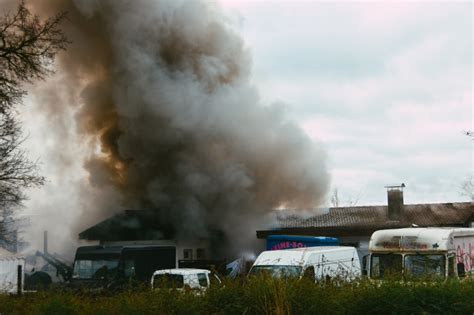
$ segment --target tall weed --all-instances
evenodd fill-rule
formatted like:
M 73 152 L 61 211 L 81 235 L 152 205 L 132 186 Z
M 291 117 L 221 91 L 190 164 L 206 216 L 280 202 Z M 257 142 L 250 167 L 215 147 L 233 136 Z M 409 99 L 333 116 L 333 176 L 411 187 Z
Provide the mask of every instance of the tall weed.
M 396 281 L 374 282 L 363 280 L 346 283 L 329 282 L 316 284 L 306 279 L 276 279 L 263 275 L 259 277 L 225 280 L 221 286 L 216 286 L 201 294 L 171 290 L 162 290 L 152 291 L 146 288 L 130 290 L 112 294 L 95 295 L 85 292 L 80 293 L 66 292 L 59 289 L 49 291 L 25 294 L 21 297 L 0 295 L 0 314 L 175 314 L 274 314 L 278 315 L 289 314 L 474 314 L 474 280 L 459 281 L 455 280 L 434 282 L 404 282 Z

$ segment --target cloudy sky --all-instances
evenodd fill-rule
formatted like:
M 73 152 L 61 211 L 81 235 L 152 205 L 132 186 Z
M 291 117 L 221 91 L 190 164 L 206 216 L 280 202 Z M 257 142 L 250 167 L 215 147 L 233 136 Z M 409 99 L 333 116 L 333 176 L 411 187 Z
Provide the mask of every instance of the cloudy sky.
M 222 6 L 229 21 L 243 38 L 252 58 L 252 81 L 259 90 L 263 104 L 277 102 L 286 104 L 287 113 L 296 120 L 312 139 L 325 147 L 331 176 L 331 190 L 338 188 L 341 206 L 353 203 L 360 205 L 386 204 L 385 185 L 405 183 L 405 203 L 419 203 L 469 201 L 470 197 L 461 195 L 461 186 L 473 173 L 473 141 L 462 132 L 473 129 L 473 2 L 395 2 L 259 1 L 215 0 Z M 32 158 L 38 157 L 48 181 L 45 187 L 30 191 L 25 213 L 35 216 L 28 240 L 41 242 L 42 230 L 49 229 L 51 239 L 76 240 L 74 225 L 81 210 L 89 206 L 76 191 L 82 188 L 87 177 L 81 160 L 74 157 L 83 155 L 82 147 L 63 138 L 73 139 L 74 113 L 45 113 L 41 106 L 49 95 L 44 92 L 46 87 L 61 86 L 62 79 L 59 73 L 43 83 L 35 83 L 25 101 L 22 116 L 28 137 L 26 144 Z M 56 132 L 59 125 L 66 134 Z M 56 129 L 46 128 L 51 122 Z M 91 193 L 91 202 L 98 197 Z
M 473 129 L 473 6 L 471 1 L 419 2 L 337 2 L 315 1 L 253 1 L 219 0 L 229 18 L 242 35 L 253 57 L 253 78 L 265 102 L 284 102 L 289 112 L 315 141 L 322 142 L 328 153 L 333 189 L 337 187 L 341 203 L 356 202 L 360 205 L 387 203 L 384 185 L 406 183 L 405 203 L 418 203 L 468 201 L 470 197 L 461 195 L 461 186 L 473 172 L 473 142 L 462 131 Z

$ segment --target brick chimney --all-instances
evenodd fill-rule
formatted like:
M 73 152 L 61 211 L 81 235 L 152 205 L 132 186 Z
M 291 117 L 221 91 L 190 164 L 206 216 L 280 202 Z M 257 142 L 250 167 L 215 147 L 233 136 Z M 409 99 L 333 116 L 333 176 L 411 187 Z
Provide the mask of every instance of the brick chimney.
M 384 186 L 387 188 L 388 210 L 388 219 L 391 220 L 399 221 L 403 215 L 404 204 L 403 197 L 403 189 L 406 185 L 402 183 L 401 185 Z

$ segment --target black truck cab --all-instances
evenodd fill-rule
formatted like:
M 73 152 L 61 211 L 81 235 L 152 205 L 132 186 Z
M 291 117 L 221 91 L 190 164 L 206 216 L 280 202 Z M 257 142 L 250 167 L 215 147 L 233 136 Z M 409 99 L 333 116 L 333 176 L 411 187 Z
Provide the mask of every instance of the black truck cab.
M 138 283 L 147 283 L 151 278 L 154 271 L 162 269 L 176 268 L 176 248 L 172 246 L 142 245 L 97 245 L 95 246 L 82 246 L 77 249 L 74 262 L 71 282 L 73 285 L 98 288 L 113 285 L 121 285 L 132 281 Z

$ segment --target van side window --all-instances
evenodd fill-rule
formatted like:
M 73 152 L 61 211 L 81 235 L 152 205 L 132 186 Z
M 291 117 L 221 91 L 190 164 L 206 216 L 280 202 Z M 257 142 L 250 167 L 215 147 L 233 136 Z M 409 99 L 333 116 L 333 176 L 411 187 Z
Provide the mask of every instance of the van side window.
M 198 273 L 198 281 L 200 286 L 204 287 L 208 287 L 208 282 L 207 277 L 205 273 Z

